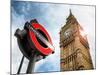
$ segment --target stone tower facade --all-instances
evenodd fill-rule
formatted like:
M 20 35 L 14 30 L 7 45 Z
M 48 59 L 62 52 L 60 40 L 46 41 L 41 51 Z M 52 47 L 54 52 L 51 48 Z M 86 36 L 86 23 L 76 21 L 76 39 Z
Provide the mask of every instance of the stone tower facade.
M 89 50 L 90 52 L 90 50 L 88 41 L 85 35 L 82 35 L 81 31 L 83 30 L 83 29 L 74 16 L 71 11 L 70 9 L 70 13 L 67 19 L 65 20 L 67 20 L 65 25 L 61 28 L 60 33 L 60 53 L 61 51 L 60 58 L 61 56 L 60 63 L 60 70 L 63 71 L 67 71 L 80 70 L 84 70 L 93 69 L 93 66 L 90 54 Z

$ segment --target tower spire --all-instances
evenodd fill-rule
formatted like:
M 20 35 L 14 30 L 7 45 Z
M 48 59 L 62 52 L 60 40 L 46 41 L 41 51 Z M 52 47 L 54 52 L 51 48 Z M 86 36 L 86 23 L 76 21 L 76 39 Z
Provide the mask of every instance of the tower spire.
M 66 19 L 66 23 L 73 23 L 74 22 L 78 23 L 76 19 L 72 13 L 72 11 L 73 10 L 69 9 L 69 15 Z
M 66 20 L 68 21 L 74 18 L 75 18 L 73 14 L 72 13 L 71 9 L 69 9 L 69 15 Z
M 71 9 L 69 9 L 70 13 L 71 16 L 72 14 L 72 13 Z

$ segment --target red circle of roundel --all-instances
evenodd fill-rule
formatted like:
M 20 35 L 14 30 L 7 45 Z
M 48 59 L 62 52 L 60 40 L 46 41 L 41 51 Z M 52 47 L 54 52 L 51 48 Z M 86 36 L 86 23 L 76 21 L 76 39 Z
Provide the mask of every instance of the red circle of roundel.
M 36 37 L 34 33 L 35 32 L 33 32 L 29 30 L 29 35 L 32 42 L 35 46 L 37 50 L 41 53 L 45 55 L 50 55 L 48 54 L 52 53 L 52 51 L 49 47 L 45 48 L 46 47 L 41 46 Z M 46 36 L 48 40 L 48 42 L 52 44 L 52 42 L 48 33 L 40 24 L 36 23 L 32 23 L 32 26 L 36 29 L 40 29 Z

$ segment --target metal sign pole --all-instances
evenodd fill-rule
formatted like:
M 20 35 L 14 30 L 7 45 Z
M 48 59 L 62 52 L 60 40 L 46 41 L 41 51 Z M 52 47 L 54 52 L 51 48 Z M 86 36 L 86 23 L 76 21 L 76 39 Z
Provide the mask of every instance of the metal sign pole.
M 19 74 L 22 67 L 22 66 L 24 59 L 24 54 L 21 60 L 21 61 L 17 74 Z
M 28 68 L 27 67 L 27 72 L 25 73 L 30 74 L 34 71 L 35 64 L 37 57 L 37 56 L 34 52 L 34 55 L 32 57 L 29 61 Z

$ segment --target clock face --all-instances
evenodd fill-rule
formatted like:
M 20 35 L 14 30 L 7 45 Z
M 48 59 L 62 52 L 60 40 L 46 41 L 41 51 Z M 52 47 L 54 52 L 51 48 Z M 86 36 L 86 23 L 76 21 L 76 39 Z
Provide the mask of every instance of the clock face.
M 64 32 L 65 37 L 67 37 L 71 32 L 71 30 L 69 29 Z

